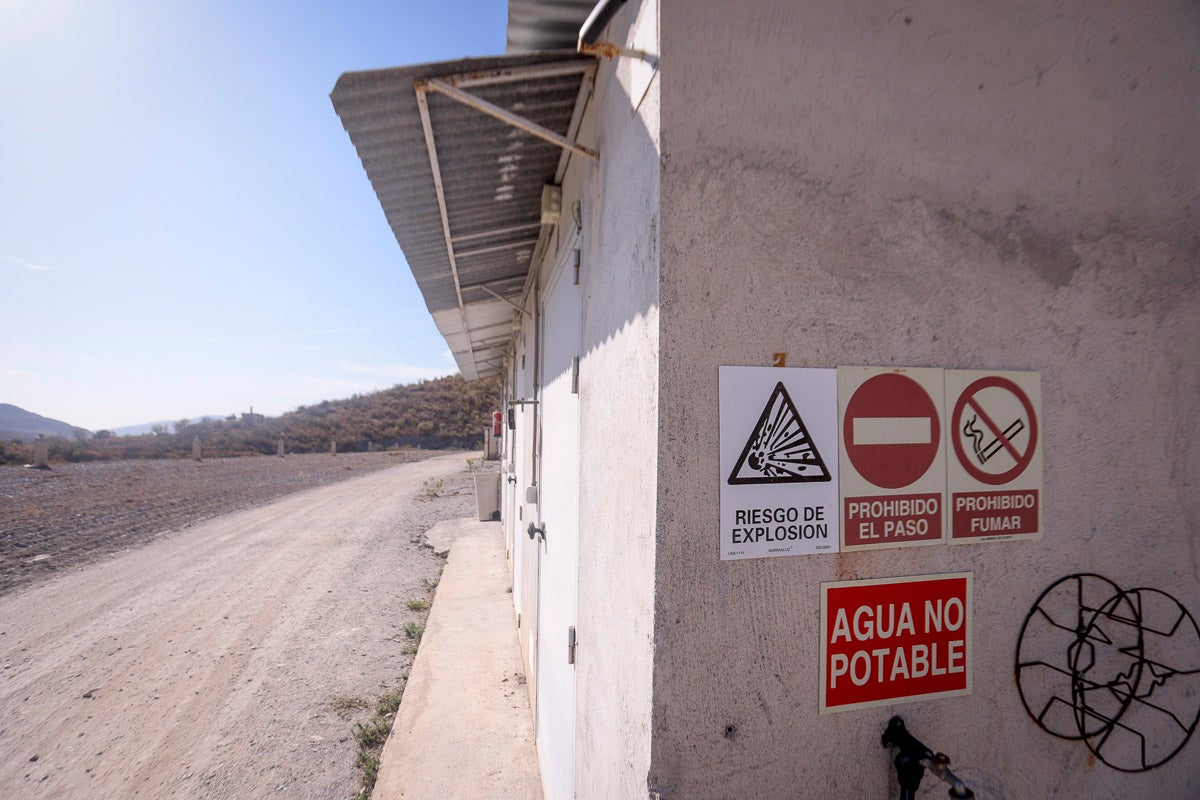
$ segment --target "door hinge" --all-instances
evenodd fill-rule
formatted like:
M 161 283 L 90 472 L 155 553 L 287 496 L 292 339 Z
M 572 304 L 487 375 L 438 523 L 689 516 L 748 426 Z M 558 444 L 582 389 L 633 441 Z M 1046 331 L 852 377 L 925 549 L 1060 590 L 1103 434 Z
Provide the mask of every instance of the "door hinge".
M 577 644 L 576 637 L 576 630 L 574 626 L 569 626 L 568 631 L 568 665 L 575 665 L 575 652 Z
M 573 265 L 574 275 L 573 284 L 578 286 L 580 282 L 581 260 L 581 252 L 579 249 L 575 249 L 573 255 Z
M 572 394 L 579 394 L 579 357 L 577 356 L 572 357 L 571 365 L 572 375 Z

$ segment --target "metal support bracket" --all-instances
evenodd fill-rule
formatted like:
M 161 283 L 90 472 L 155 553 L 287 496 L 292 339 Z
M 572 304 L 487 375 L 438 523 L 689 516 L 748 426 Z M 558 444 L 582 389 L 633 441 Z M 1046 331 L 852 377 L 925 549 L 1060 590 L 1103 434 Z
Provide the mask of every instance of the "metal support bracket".
M 426 144 L 427 152 L 433 178 L 443 234 L 464 335 L 466 335 L 472 364 L 475 359 L 474 349 L 471 345 L 460 280 L 449 223 L 444 189 L 432 125 L 426 95 L 423 91 L 417 91 L 416 96 Z
M 487 284 L 476 284 L 471 288 L 479 288 L 496 298 L 506 303 L 522 314 L 532 317 L 532 313 L 508 298 L 504 297 L 495 291 Z
M 419 97 L 430 91 L 435 91 L 511 125 L 543 140 L 572 151 L 598 162 L 599 156 L 597 152 L 549 129 L 465 91 L 439 78 L 416 79 L 414 85 Z
M 658 56 L 639 49 L 627 48 L 612 42 L 600 41 L 590 44 L 580 41 L 577 48 L 579 53 L 612 59 L 619 56 L 639 59 L 650 65 L 654 69 L 658 69 Z
M 482 86 L 536 78 L 546 78 L 583 73 L 579 98 L 583 97 L 596 68 L 595 64 L 581 59 L 522 68 L 489 70 L 467 74 L 415 79 L 414 88 L 436 195 L 444 242 L 463 332 L 467 337 L 468 358 L 473 365 L 477 360 L 475 346 L 471 341 L 463 294 L 463 286 L 458 267 L 458 257 L 466 258 L 516 246 L 528 246 L 533 242 L 540 243 L 541 239 L 519 241 L 456 251 L 456 245 L 484 235 L 490 236 L 492 232 L 454 237 L 451 232 L 443 179 L 427 96 L 430 91 L 435 91 L 516 127 L 564 149 L 564 158 L 560 160 L 558 173 L 563 171 L 567 153 L 577 153 L 598 162 L 598 153 L 573 140 L 581 113 L 578 98 L 572 118 L 572 127 L 565 136 L 460 89 L 464 86 Z M 512 226 L 511 231 L 524 230 L 526 226 Z

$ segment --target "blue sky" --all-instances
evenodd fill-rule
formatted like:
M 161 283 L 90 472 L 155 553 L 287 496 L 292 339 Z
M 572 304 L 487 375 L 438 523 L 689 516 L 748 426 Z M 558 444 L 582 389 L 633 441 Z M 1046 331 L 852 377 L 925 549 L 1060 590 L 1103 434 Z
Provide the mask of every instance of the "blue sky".
M 505 0 L 330 2 L 231 0 L 0 0 L 0 374 L 0 401 L 92 429 L 249 410 L 273 415 L 305 404 L 457 371 L 439 336 L 328 95 L 341 72 L 504 52 Z

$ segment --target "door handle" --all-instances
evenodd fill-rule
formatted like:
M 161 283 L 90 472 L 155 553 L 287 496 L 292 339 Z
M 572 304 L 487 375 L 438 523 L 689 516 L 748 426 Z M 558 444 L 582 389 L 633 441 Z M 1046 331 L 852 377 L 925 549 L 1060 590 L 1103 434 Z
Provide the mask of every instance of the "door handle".
M 541 526 L 537 526 L 532 522 L 530 522 L 527 528 L 527 535 L 532 540 L 536 538 L 539 538 L 544 541 L 545 539 L 545 526 L 544 522 Z

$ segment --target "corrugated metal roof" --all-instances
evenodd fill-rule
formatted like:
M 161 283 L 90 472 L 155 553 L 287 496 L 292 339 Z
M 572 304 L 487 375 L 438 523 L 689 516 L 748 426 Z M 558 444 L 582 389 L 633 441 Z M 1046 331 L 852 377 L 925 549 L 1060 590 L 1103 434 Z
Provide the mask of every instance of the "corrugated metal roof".
M 575 49 L 581 27 L 596 4 L 596 0 L 509 0 L 506 53 L 513 54 L 562 49 Z
M 519 303 L 540 230 L 542 186 L 556 181 L 563 149 L 434 91 L 426 94 L 458 277 L 456 288 L 414 81 L 453 75 L 449 82 L 464 85 L 471 94 L 567 137 L 586 76 L 594 70 L 595 61 L 567 51 L 524 55 L 480 58 L 343 74 L 330 95 L 426 301 L 464 376 L 471 379 L 497 373 L 511 333 L 514 307 L 494 295 Z M 531 70 L 558 63 L 566 70 L 546 69 L 547 75 L 529 75 Z M 462 77 L 488 75 L 489 81 L 476 86 Z

